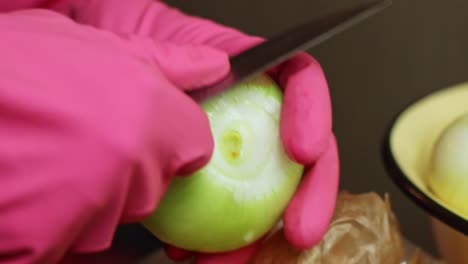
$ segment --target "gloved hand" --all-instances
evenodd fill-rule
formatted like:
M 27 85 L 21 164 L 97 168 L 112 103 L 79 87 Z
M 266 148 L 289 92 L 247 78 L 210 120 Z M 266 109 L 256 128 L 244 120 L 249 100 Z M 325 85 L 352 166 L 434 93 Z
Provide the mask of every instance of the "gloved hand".
M 281 139 L 289 156 L 307 166 L 303 181 L 284 215 L 285 234 L 289 242 L 299 248 L 306 248 L 313 245 L 321 239 L 327 228 L 333 213 L 338 186 L 339 166 L 337 144 L 332 132 L 332 120 L 331 105 L 327 83 L 321 68 L 315 59 L 308 54 L 303 53 L 271 70 L 270 74 L 286 89 L 281 120 Z M 176 44 L 199 44 L 206 45 L 233 55 L 261 42 L 262 38 L 252 36 L 199 17 L 190 16 L 170 7 L 159 1 L 145 0 L 122 1 L 118 0 L 55 0 L 51 1 L 37 0 L 25 0 L 20 2 L 0 3 L 0 10 L 9 10 L 34 6 L 39 6 L 55 10 L 71 17 L 77 22 L 118 33 L 132 34 L 149 37 L 156 41 L 166 41 Z M 233 252 L 210 255 L 194 253 L 198 263 L 246 263 L 261 241 Z M 169 255 L 176 259 L 181 259 L 193 253 L 167 246 Z
M 224 76 L 229 69 L 228 56 L 224 52 L 201 45 L 177 45 L 140 36 L 116 34 L 81 25 L 55 12 L 36 9 L 0 14 L 0 109 L 0 254 L 0 263 L 56 263 L 67 250 L 81 253 L 106 249 L 110 244 L 117 224 L 141 220 L 155 209 L 172 176 L 187 174 L 203 165 L 209 160 L 213 146 L 208 120 L 201 108 L 183 92 L 216 81 Z
M 333 214 L 338 189 L 339 169 L 339 161 L 337 145 L 332 130 L 332 112 L 328 86 L 323 72 L 317 61 L 307 53 L 303 53 L 269 71 L 271 75 L 285 90 L 284 102 L 280 122 L 281 138 L 285 148 L 290 157 L 307 166 L 302 183 L 289 205 L 283 217 L 285 236 L 291 244 L 299 248 L 305 248 L 315 245 L 323 236 L 326 231 Z M 187 15 L 158 1 L 144 0 L 133 1 L 127 5 L 111 4 L 111 0 L 106 1 L 93 1 L 85 8 L 81 9 L 76 5 L 63 4 L 59 9 L 64 12 L 74 6 L 77 21 L 117 32 L 134 32 L 157 39 L 179 44 L 193 43 L 208 45 L 233 55 L 260 43 L 264 39 L 249 35 L 206 19 Z M 219 263 L 227 264 L 232 263 L 241 264 L 247 262 L 261 243 L 260 239 L 251 245 L 232 252 L 217 254 L 201 254 L 188 252 L 171 246 L 167 247 L 168 255 L 175 259 L 184 259 L 194 253 L 198 264 Z
M 307 166 L 303 180 L 287 209 L 283 218 L 285 236 L 290 243 L 299 248 L 308 248 L 320 241 L 327 229 L 334 211 L 339 179 L 339 161 L 337 145 L 332 130 L 332 112 L 328 86 L 323 72 L 317 61 L 307 53 L 301 54 L 270 70 L 270 74 L 285 90 L 284 102 L 280 122 L 281 138 L 288 156 Z M 88 11 L 77 15 L 78 21 L 119 32 L 135 32 L 153 37 L 153 39 L 164 40 L 180 44 L 194 43 L 208 45 L 233 55 L 238 53 L 261 42 L 262 38 L 251 36 L 202 18 L 189 16 L 160 2 L 152 3 L 152 1 L 140 0 L 126 6 L 107 6 L 103 3 L 94 2 L 88 6 Z M 176 260 L 182 259 L 195 254 L 196 263 L 203 264 L 215 263 L 238 264 L 247 263 L 261 243 L 260 239 L 251 245 L 232 252 L 216 254 L 202 254 L 195 252 L 190 252 L 168 245 L 166 249 L 169 256 Z M 121 21 L 122 17 L 128 17 L 128 22 Z M 139 17 L 138 23 L 131 18 Z

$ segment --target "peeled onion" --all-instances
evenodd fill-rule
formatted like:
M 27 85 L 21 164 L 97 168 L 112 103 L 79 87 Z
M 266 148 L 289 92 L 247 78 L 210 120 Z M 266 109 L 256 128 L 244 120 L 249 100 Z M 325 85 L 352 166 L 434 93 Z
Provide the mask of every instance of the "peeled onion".
M 189 177 L 175 177 L 155 212 L 144 221 L 144 225 L 159 239 L 174 246 L 199 252 L 219 252 L 233 250 L 249 244 L 268 233 L 277 223 L 299 184 L 303 171 L 303 166 L 290 159 L 283 148 L 279 132 L 279 122 L 283 95 L 279 86 L 266 75 L 259 75 L 208 100 L 201 105 L 208 116 L 215 143 L 213 156 L 207 165 Z M 186 133 L 190 133 L 189 126 Z

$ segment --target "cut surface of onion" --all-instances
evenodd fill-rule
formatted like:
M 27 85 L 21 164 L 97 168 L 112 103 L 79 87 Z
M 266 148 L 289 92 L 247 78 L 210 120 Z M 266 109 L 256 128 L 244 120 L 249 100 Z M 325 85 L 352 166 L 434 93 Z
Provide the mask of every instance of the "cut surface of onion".
M 144 221 L 145 226 L 157 237 L 164 242 L 186 249 L 202 252 L 219 252 L 233 250 L 251 243 L 267 233 L 276 225 L 298 185 L 303 172 L 303 166 L 290 159 L 284 150 L 279 136 L 279 122 L 282 100 L 282 92 L 279 86 L 266 75 L 258 75 L 202 103 L 202 107 L 207 114 L 215 143 L 214 152 L 208 164 L 190 176 L 175 177 L 155 212 Z

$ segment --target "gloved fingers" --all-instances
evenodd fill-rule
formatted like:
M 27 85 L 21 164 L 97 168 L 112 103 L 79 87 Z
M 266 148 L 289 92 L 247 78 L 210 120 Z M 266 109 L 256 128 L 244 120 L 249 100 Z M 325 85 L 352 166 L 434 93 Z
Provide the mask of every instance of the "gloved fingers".
M 175 18 L 172 20 L 173 25 L 170 32 L 163 30 L 156 32 L 157 39 L 162 39 L 179 44 L 196 44 L 209 46 L 228 53 L 231 56 L 236 55 L 265 41 L 264 38 L 247 34 L 239 30 L 219 24 L 213 21 L 201 18 L 186 15 L 178 11 L 171 10 L 165 15 L 169 16 L 169 14 Z
M 51 254 L 54 259 L 66 249 L 84 252 L 104 249 L 110 245 L 115 228 L 121 219 L 139 220 L 153 211 L 172 176 L 176 174 L 186 174 L 207 162 L 214 147 L 208 120 L 201 108 L 170 81 L 152 61 L 155 56 L 141 53 L 143 45 L 135 46 L 114 34 L 79 25 L 59 15 L 34 15 L 40 11 L 2 15 L 0 27 L 4 37 L 0 43 L 2 47 L 15 46 L 14 52 L 6 48 L 0 57 L 11 65 L 0 69 L 3 75 L 2 88 L 3 115 L 0 121 L 3 133 L 0 142 L 4 192 L 0 192 L 0 207 L 3 211 L 0 220 L 0 250 L 5 248 L 30 262 L 53 263 L 46 254 Z M 135 162 L 140 170 L 131 174 Z M 22 72 L 11 70 L 21 64 Z M 28 45 L 27 39 L 40 45 Z M 147 50 L 154 51 L 154 44 Z M 21 135 L 15 139 L 11 134 Z M 28 59 L 31 63 L 20 63 Z
M 331 101 L 327 81 L 320 65 L 313 57 L 305 53 L 301 53 L 274 69 L 276 79 L 280 86 L 284 88 L 284 98 L 280 121 L 280 129 L 281 139 L 286 151 L 291 158 L 303 164 L 309 164 L 319 158 L 326 149 L 328 145 L 332 131 L 332 114 Z
M 127 194 L 126 209 L 122 217 L 123 221 L 134 221 L 145 217 L 154 211 L 170 183 L 173 176 L 184 176 L 189 175 L 203 166 L 209 161 L 214 149 L 214 142 L 207 115 L 200 106 L 182 91 L 171 85 L 168 80 L 159 79 L 155 87 L 162 87 L 155 96 L 161 99 L 155 102 L 154 109 L 150 112 L 154 113 L 153 120 L 147 130 L 148 141 L 142 142 L 141 156 L 134 168 L 132 181 Z
M 332 125 L 332 116 L 331 101 L 327 81 L 320 65 L 313 57 L 306 53 L 302 53 L 268 71 L 279 83 L 285 90 L 285 98 L 281 120 L 281 137 L 286 150 L 290 157 L 299 162 L 306 164 L 313 162 L 324 152 L 331 133 Z M 206 45 L 226 52 L 230 55 L 235 55 L 264 41 L 263 38 L 246 34 L 236 29 L 222 25 L 210 20 L 188 15 L 175 8 L 170 7 L 162 2 L 158 2 L 144 11 L 148 12 L 146 19 L 151 17 L 152 12 L 160 14 L 156 20 L 158 22 L 151 32 L 152 37 L 160 41 L 166 41 L 180 45 Z M 160 25 L 172 25 L 163 29 Z
M 338 149 L 335 137 L 331 136 L 327 150 L 305 174 L 303 180 L 294 196 L 290 202 L 285 212 L 283 219 L 285 235 L 288 241 L 293 245 L 299 248 L 308 248 L 318 243 L 326 232 L 334 212 L 339 181 L 339 160 Z
M 186 260 L 191 257 L 193 256 L 193 252 L 176 247 L 171 245 L 165 244 L 164 245 L 164 250 L 167 256 L 172 260 L 177 262 Z
M 327 81 L 320 65 L 313 57 L 306 53 L 302 53 L 284 63 L 273 68 L 269 72 L 284 89 L 284 101 L 282 109 L 280 125 L 281 138 L 286 151 L 291 158 L 303 164 L 309 164 L 317 159 L 326 149 L 332 130 L 332 114 L 331 101 Z M 187 44 L 176 45 L 165 42 L 153 42 L 154 55 L 157 63 L 169 79 L 184 90 L 195 89 L 215 82 L 223 78 L 229 70 L 229 61 L 226 54 L 210 47 Z
M 263 38 L 255 36 L 248 35 L 235 28 L 225 26 L 214 21 L 197 16 L 189 15 L 174 7 L 168 5 L 162 1 L 139 0 L 133 2 L 134 10 L 135 14 L 141 17 L 143 21 L 139 20 L 133 20 L 138 24 L 133 24 L 132 31 L 140 35 L 150 36 L 154 39 L 160 41 L 166 41 L 180 45 L 192 44 L 209 46 L 225 52 L 231 55 L 235 55 L 246 49 L 254 46 L 263 41 Z M 118 21 L 107 27 L 117 30 L 114 25 L 118 24 Z M 115 20 L 121 18 L 115 15 L 113 15 Z
M 338 190 L 339 178 L 339 160 L 337 144 L 334 135 L 330 139 L 327 150 L 305 174 L 304 179 L 295 195 L 288 206 L 283 218 L 285 235 L 288 241 L 294 246 L 300 248 L 309 248 L 317 243 L 321 240 L 327 229 L 333 215 Z M 193 253 L 170 245 L 166 246 L 166 254 L 175 261 L 182 261 L 195 255 L 196 264 L 239 263 L 241 264 L 246 263 L 252 258 L 259 248 L 263 240 L 259 240 L 254 243 L 238 250 L 230 252 L 214 254 Z
M 239 249 L 228 252 L 218 253 L 213 254 L 201 253 L 197 253 L 195 256 L 195 264 L 247 264 L 259 249 L 264 238 L 258 240 L 253 243 Z
M 114 0 L 84 1 L 68 0 L 63 0 L 59 1 L 50 1 L 42 6 L 48 8 L 71 17 L 80 24 L 92 25 L 93 27 L 106 30 L 111 31 L 117 34 L 132 34 L 144 37 L 149 37 L 156 41 L 167 41 L 178 45 L 185 44 L 207 45 L 232 55 L 256 44 L 263 39 L 253 36 L 248 36 L 236 29 L 224 26 L 208 19 L 186 14 L 178 9 L 170 6 L 162 1 L 144 0 L 123 1 L 116 5 Z
M 140 37 L 133 35 L 127 36 L 121 35 L 125 37 L 148 59 L 157 65 L 167 79 L 171 81 L 177 88 L 187 91 L 205 86 L 217 82 L 226 76 L 230 69 L 230 63 L 228 54 L 224 52 L 205 45 L 191 44 L 176 44 L 165 41 L 156 41 L 149 38 Z
M 5 161 L 0 167 L 3 173 L 0 197 L 0 206 L 2 213 L 0 221 L 0 257 L 16 263 L 56 263 L 66 251 L 88 252 L 106 249 L 111 243 L 115 227 L 121 214 L 125 189 L 125 177 L 121 173 L 126 167 L 126 162 L 121 153 L 116 154 L 115 148 L 95 139 L 81 135 L 77 136 L 78 132 L 68 134 L 66 129 L 74 129 L 58 120 L 42 119 L 47 121 L 42 123 L 40 114 L 36 112 L 31 126 L 23 123 L 19 109 L 16 116 L 11 116 L 11 110 L 0 121 L 0 125 L 10 128 L 0 134 L 0 138 L 10 140 L 1 140 L 0 157 Z M 17 133 L 21 138 L 11 137 L 11 133 Z M 32 118 L 32 114 L 23 116 Z M 26 159 L 29 166 L 24 166 Z M 50 133 L 51 128 L 57 128 Z M 34 133 L 39 130 L 43 133 Z
M 217 253 L 200 253 L 188 251 L 171 245 L 165 245 L 164 248 L 166 255 L 172 260 L 177 262 L 186 260 L 189 258 L 194 257 L 195 261 L 195 264 L 221 264 L 219 263 L 228 264 L 247 264 L 258 250 L 260 248 L 261 244 L 265 238 L 261 238 L 253 243 L 236 250 L 231 251 L 227 252 Z
M 168 100 L 161 100 L 159 107 L 165 108 L 166 113 L 158 118 L 158 126 L 164 125 L 164 129 L 171 137 L 171 141 L 164 141 L 164 138 L 157 138 L 158 146 L 163 146 L 167 151 L 173 155 L 168 170 L 170 174 L 183 175 L 187 175 L 192 173 L 207 163 L 211 157 L 214 147 L 214 140 L 212 135 L 208 117 L 201 107 L 187 95 L 180 90 L 170 89 L 165 92 L 176 94 L 173 96 L 167 96 Z
M 223 52 L 207 46 L 189 44 L 181 45 L 177 45 L 164 42 L 156 43 L 153 53 L 154 58 L 166 77 L 174 83 L 178 87 L 184 90 L 189 90 L 214 83 L 225 77 L 230 68 L 229 58 L 227 54 Z
M 211 46 L 224 51 L 231 55 L 235 55 L 264 41 L 263 38 L 246 34 L 237 29 L 223 25 L 211 20 L 199 17 L 188 15 L 175 8 L 167 6 L 162 3 L 159 3 L 160 7 L 165 9 L 164 16 L 160 17 L 161 23 L 172 24 L 171 28 L 155 30 L 155 36 L 161 39 L 166 39 L 175 43 L 196 43 Z

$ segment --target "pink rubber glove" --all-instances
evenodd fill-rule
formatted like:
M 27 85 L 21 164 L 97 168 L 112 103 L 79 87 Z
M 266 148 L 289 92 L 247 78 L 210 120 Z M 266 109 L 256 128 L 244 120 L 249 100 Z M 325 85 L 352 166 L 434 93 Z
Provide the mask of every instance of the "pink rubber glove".
M 336 142 L 332 133 L 331 108 L 328 86 L 320 65 L 309 54 L 303 53 L 272 70 L 271 74 L 285 89 L 285 99 L 281 119 L 281 136 L 286 150 L 291 157 L 308 166 L 302 184 L 288 207 L 283 219 L 286 237 L 294 245 L 300 248 L 307 248 L 318 242 L 326 231 L 333 213 L 338 187 L 339 163 Z M 179 44 L 195 43 L 209 45 L 233 55 L 261 42 L 261 38 L 247 35 L 234 29 L 225 27 L 205 19 L 189 16 L 158 1 L 143 0 L 133 1 L 118 4 L 114 1 L 104 1 L 88 1 L 87 5 L 79 5 L 69 1 L 61 1 L 56 8 L 65 13 L 72 9 L 76 21 L 116 32 L 133 33 Z M 246 263 L 255 251 L 261 241 L 233 252 L 218 254 L 197 254 L 196 259 L 198 263 Z M 189 252 L 168 246 L 168 254 L 175 259 L 182 259 L 188 256 Z
M 299 248 L 308 248 L 320 241 L 327 229 L 333 214 L 338 189 L 339 167 L 338 151 L 335 138 L 332 132 L 332 115 L 330 98 L 326 79 L 320 66 L 315 59 L 305 52 L 270 71 L 271 75 L 286 89 L 281 119 L 281 137 L 285 148 L 290 157 L 308 166 L 303 181 L 284 214 L 284 230 L 286 237 L 291 244 Z M 264 40 L 259 37 L 250 36 L 231 28 L 226 27 L 205 19 L 189 16 L 162 3 L 141 0 L 124 7 L 115 5 L 111 7 L 96 3 L 89 5 L 89 13 L 77 14 L 78 21 L 118 32 L 133 32 L 151 36 L 155 39 L 169 41 L 180 44 L 194 43 L 208 45 L 232 54 L 236 54 Z M 238 264 L 247 263 L 262 242 L 257 242 L 236 251 L 218 254 L 199 254 L 195 252 L 196 263 L 203 264 L 215 263 Z M 167 254 L 175 260 L 186 259 L 191 253 L 168 245 Z M 118 22 L 125 17 L 129 18 L 128 23 Z M 132 18 L 140 18 L 132 23 Z
M 185 174 L 197 169 L 209 160 L 213 146 L 208 120 L 201 108 L 182 92 L 223 78 L 229 68 L 228 55 L 212 48 L 196 45 L 176 45 L 139 36 L 121 36 L 87 26 L 82 26 L 57 13 L 43 10 L 29 10 L 0 14 L 0 106 L 1 110 L 0 123 L 0 262 L 9 264 L 32 263 L 56 263 L 68 251 L 81 253 L 103 250 L 109 247 L 116 227 L 120 222 L 139 221 L 155 209 L 173 174 Z
M 281 120 L 281 135 L 285 148 L 291 157 L 308 166 L 303 182 L 290 204 L 285 214 L 284 219 L 286 237 L 294 245 L 300 248 L 310 247 L 321 239 L 327 228 L 333 212 L 338 187 L 339 165 L 336 141 L 332 133 L 331 108 L 328 87 L 320 65 L 309 54 L 303 53 L 269 72 L 285 89 L 285 98 Z M 17 4 L 5 2 L 3 10 L 39 5 L 56 10 L 72 17 L 78 22 L 119 33 L 129 33 L 150 37 L 155 40 L 181 44 L 204 44 L 232 54 L 237 53 L 259 43 L 263 39 L 245 34 L 234 29 L 223 26 L 202 18 L 189 16 L 158 1 L 144 0 L 123 1 L 119 0 L 58 0 L 54 1 L 24 0 Z M 247 247 L 230 253 L 211 255 L 197 254 L 197 263 L 246 263 L 261 241 Z M 168 253 L 174 258 L 182 258 L 188 256 L 189 252 L 168 246 Z

